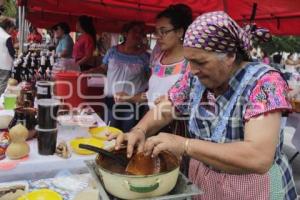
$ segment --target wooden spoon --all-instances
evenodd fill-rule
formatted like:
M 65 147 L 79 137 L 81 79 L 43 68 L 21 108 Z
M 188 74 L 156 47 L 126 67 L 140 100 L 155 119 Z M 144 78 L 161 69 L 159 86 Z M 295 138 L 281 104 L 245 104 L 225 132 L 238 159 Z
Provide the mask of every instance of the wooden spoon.
M 161 171 L 161 161 L 159 157 L 152 158 L 151 155 L 147 156 L 143 154 L 145 153 L 135 153 L 129 162 L 126 168 L 125 172 L 129 174 L 136 175 L 150 175 L 158 173 Z

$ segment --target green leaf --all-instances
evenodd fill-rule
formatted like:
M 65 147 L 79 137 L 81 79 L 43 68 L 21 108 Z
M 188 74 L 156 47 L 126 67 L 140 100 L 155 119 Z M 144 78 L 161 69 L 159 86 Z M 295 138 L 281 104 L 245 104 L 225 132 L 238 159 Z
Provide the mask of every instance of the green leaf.
M 3 15 L 9 17 L 16 18 L 17 14 L 17 6 L 15 0 L 4 0 L 4 10 Z

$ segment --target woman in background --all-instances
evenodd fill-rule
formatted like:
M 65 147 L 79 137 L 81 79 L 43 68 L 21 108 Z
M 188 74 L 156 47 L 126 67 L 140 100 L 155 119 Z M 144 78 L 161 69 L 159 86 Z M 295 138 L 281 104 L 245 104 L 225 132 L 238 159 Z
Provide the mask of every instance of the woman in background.
M 188 67 L 188 62 L 184 59 L 183 52 L 183 47 L 182 45 L 185 32 L 192 21 L 192 12 L 191 8 L 184 4 L 176 4 L 170 6 L 157 15 L 156 20 L 156 29 L 154 34 L 157 39 L 157 44 L 154 49 L 151 56 L 150 63 L 150 67 L 152 72 L 151 76 L 149 80 L 149 87 L 147 93 L 141 93 L 131 98 L 136 102 L 148 102 L 149 107 L 153 108 L 156 100 L 159 101 L 159 97 L 161 97 L 167 94 L 167 92 L 176 81 L 184 74 Z
M 27 39 L 28 42 L 37 43 L 42 43 L 42 35 L 36 30 L 38 29 L 34 27 L 30 27 L 29 31 L 30 30 L 29 36 L 28 34 Z
M 129 131 L 136 123 L 139 118 L 140 118 L 137 113 L 139 113 L 138 104 L 127 97 L 133 96 L 139 93 L 146 91 L 148 85 L 149 69 L 149 60 L 150 56 L 143 47 L 142 43 L 145 36 L 145 26 L 143 22 L 134 21 L 124 25 L 123 30 L 124 42 L 121 44 L 113 47 L 109 49 L 104 57 L 102 66 L 88 71 L 88 73 L 98 72 L 107 73 L 107 82 L 105 90 L 107 95 L 105 102 L 108 108 L 108 113 L 107 122 L 110 122 L 110 125 L 118 128 L 125 132 Z
M 80 66 L 81 71 L 85 71 L 88 70 L 93 67 L 89 62 L 90 62 L 93 56 L 93 53 L 95 49 L 96 39 L 96 31 L 91 17 L 85 16 L 84 15 L 79 17 L 76 26 L 77 31 L 81 34 L 80 35 L 74 45 L 73 50 L 73 58 L 74 58 L 77 65 Z
M 70 32 L 70 28 L 68 24 L 63 22 L 56 24 L 53 28 L 55 36 L 59 41 L 57 46 L 56 49 L 56 53 L 58 57 L 65 58 L 72 58 L 73 47 L 74 43 L 72 39 L 69 34 Z

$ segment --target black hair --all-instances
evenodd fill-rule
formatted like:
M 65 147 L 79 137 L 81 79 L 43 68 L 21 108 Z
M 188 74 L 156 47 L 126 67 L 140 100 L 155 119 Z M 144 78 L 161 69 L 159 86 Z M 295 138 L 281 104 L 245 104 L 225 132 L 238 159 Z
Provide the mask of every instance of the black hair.
M 5 18 L 7 19 L 3 19 L 0 24 L 0 25 L 4 30 L 8 30 L 10 28 L 15 28 L 15 25 L 12 20 Z
M 37 28 L 33 26 L 30 26 L 29 28 L 29 32 L 32 33 L 35 31 L 37 31 Z
M 279 64 L 280 64 L 282 59 L 282 55 L 278 54 L 274 54 L 276 55 L 273 55 L 273 62 Z
M 123 28 L 122 26 L 122 31 L 123 33 L 127 33 L 133 28 L 137 26 L 141 27 L 145 26 L 145 23 L 141 21 L 133 21 L 131 22 L 130 22 L 126 24 L 124 24 Z
M 93 24 L 93 21 L 91 17 L 84 15 L 83 15 L 79 17 L 78 20 L 79 23 L 84 32 L 85 32 L 90 35 L 93 39 L 95 44 L 96 44 L 96 30 Z
M 122 29 L 122 33 L 125 34 L 123 33 L 127 33 L 132 29 L 137 26 L 140 27 L 144 27 L 145 25 L 145 23 L 141 21 L 133 21 L 128 23 L 127 23 L 123 25 Z M 124 39 L 124 43 L 126 40 L 126 36 L 124 35 L 123 34 Z
M 64 22 L 61 22 L 57 24 L 52 27 L 52 30 L 57 30 L 58 27 L 62 29 L 64 33 L 65 34 L 69 34 L 70 32 L 70 28 L 68 24 Z
M 173 4 L 175 5 L 171 5 L 167 8 L 161 12 L 157 15 L 156 19 L 159 19 L 164 17 L 170 19 L 171 24 L 172 24 L 175 29 L 180 29 L 181 27 L 184 31 L 183 35 L 184 35 L 187 29 L 192 22 L 193 21 L 192 10 L 188 5 L 184 4 Z
M 251 59 L 249 54 L 244 50 L 240 47 L 237 47 L 236 54 L 235 63 L 239 64 L 245 61 L 249 62 L 253 60 Z

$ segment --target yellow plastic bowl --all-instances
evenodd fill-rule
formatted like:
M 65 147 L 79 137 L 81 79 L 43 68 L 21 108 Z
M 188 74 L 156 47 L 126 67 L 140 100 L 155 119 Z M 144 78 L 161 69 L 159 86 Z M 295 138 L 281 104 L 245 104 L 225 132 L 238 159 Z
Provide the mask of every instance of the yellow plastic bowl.
M 96 138 L 92 138 L 93 137 L 89 138 L 77 138 L 70 141 L 70 144 L 74 152 L 81 155 L 90 155 L 95 154 L 95 152 L 87 150 L 80 148 L 79 149 L 79 144 L 85 144 L 101 148 L 105 147 L 104 146 L 104 141 Z
M 89 132 L 92 136 L 93 137 L 106 140 L 107 139 L 106 132 L 109 132 L 115 135 L 122 134 L 122 131 L 116 128 L 108 126 L 104 126 L 102 127 L 98 127 L 89 129 Z
M 18 200 L 63 200 L 63 198 L 57 193 L 51 190 L 47 189 L 39 189 L 41 190 L 36 190 L 31 192 L 27 194 L 22 196 L 23 197 L 18 198 Z

